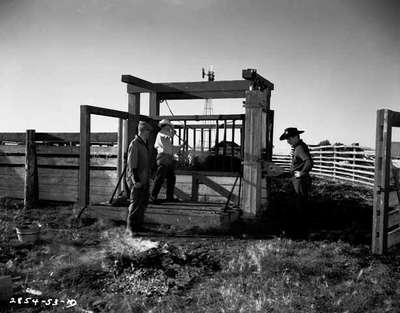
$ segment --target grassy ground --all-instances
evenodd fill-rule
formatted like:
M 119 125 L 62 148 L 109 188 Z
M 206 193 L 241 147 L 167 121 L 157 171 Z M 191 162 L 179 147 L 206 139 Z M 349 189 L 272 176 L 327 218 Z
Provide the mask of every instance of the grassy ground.
M 311 205 L 314 215 L 312 222 L 313 234 L 310 240 L 296 241 L 279 236 L 280 227 L 274 229 L 276 236 L 271 239 L 240 239 L 230 236 L 214 238 L 126 238 L 123 227 L 101 220 L 85 219 L 79 228 L 74 226 L 72 215 L 72 206 L 45 206 L 31 213 L 32 218 L 43 223 L 42 241 L 34 246 L 24 245 L 17 241 L 14 226 L 22 207 L 17 203 L 3 203 L 0 213 L 0 274 L 9 274 L 16 278 L 15 301 L 20 296 L 24 301 L 28 296 L 39 300 L 39 304 L 0 304 L 0 312 L 343 312 L 400 312 L 400 250 L 392 250 L 386 257 L 371 256 L 369 252 L 369 236 L 372 193 L 368 190 L 319 180 L 314 183 Z M 277 181 L 274 186 L 275 190 L 272 209 L 265 217 L 278 222 L 283 220 L 289 206 L 289 186 L 283 181 Z M 42 292 L 37 296 L 24 293 L 27 287 Z M 68 299 L 76 301 L 68 303 L 72 308 L 66 308 Z

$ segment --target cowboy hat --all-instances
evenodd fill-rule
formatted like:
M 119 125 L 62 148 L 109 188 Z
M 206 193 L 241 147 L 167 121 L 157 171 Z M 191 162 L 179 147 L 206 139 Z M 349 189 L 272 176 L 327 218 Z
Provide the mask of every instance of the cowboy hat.
M 280 136 L 280 140 L 284 140 L 290 137 L 292 137 L 298 135 L 302 133 L 304 133 L 305 132 L 294 127 L 290 127 L 285 129 L 283 134 Z
M 173 127 L 173 124 L 167 119 L 163 119 L 159 122 L 158 126 L 161 128 L 168 125 L 168 126 Z

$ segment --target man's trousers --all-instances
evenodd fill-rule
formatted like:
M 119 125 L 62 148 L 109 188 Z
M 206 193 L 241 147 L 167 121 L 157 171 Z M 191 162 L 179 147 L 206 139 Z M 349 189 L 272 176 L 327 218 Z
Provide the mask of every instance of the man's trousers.
M 139 188 L 132 187 L 130 196 L 131 202 L 129 206 L 128 212 L 127 223 L 127 229 L 133 231 L 143 223 L 145 210 L 147 206 L 149 199 L 149 185 L 146 185 Z
M 158 165 L 155 177 L 154 184 L 151 195 L 154 200 L 157 199 L 159 193 L 163 183 L 166 178 L 167 181 L 167 189 L 166 196 L 167 200 L 172 200 L 174 197 L 174 189 L 176 181 L 175 168 L 175 167 L 174 163 L 168 165 L 160 164 Z

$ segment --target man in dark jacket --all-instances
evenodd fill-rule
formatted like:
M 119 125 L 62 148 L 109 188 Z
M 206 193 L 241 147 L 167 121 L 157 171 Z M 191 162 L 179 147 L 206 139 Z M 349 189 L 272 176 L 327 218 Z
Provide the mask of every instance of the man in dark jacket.
M 292 182 L 296 196 L 296 210 L 287 217 L 289 223 L 288 227 L 289 234 L 300 237 L 306 236 L 308 232 L 309 214 L 307 205 L 309 192 L 311 187 L 311 178 L 309 173 L 313 166 L 313 161 L 307 145 L 301 140 L 299 135 L 304 132 L 299 130 L 296 128 L 286 128 L 284 132 L 280 137 L 280 140 L 286 140 L 292 146 L 292 162 L 291 164 Z
M 132 234 L 132 232 L 139 230 L 144 218 L 144 214 L 149 198 L 149 190 L 151 166 L 150 152 L 147 145 L 147 141 L 152 130 L 152 128 L 147 122 L 140 121 L 138 127 L 138 134 L 130 144 L 128 149 L 127 170 L 126 180 L 129 188 L 131 190 L 130 197 L 131 202 L 129 207 L 127 221 L 127 229 L 128 233 Z

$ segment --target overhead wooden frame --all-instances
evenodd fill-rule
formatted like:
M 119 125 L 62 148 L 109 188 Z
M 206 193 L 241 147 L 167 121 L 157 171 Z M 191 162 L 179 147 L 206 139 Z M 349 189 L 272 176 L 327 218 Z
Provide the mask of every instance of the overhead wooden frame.
M 257 88 L 262 90 L 267 88 L 270 90 L 274 90 L 274 85 L 270 82 L 261 76 L 254 69 L 245 69 L 242 74 L 244 80 L 214 81 L 186 82 L 177 82 L 153 83 L 136 77 L 131 75 L 122 75 L 121 80 L 129 85 L 127 87 L 128 94 L 147 93 L 157 94 L 158 100 L 160 101 L 174 99 L 205 99 L 236 98 L 246 98 L 246 91 Z

